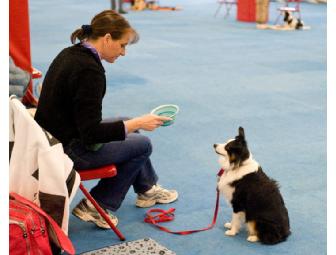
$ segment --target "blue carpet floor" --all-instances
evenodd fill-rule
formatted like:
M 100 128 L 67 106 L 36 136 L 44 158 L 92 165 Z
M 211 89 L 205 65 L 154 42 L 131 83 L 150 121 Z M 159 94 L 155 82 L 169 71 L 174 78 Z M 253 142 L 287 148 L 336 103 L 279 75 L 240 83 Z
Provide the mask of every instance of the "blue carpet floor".
M 175 1 L 161 0 L 162 5 L 180 5 L 184 10 L 174 12 L 158 11 L 129 12 L 126 17 L 142 36 L 138 43 L 127 48 L 127 56 L 106 67 L 108 87 L 104 103 L 104 116 L 135 116 L 143 114 L 160 104 L 173 103 L 180 106 L 180 112 L 174 125 L 146 133 L 152 140 L 154 150 L 152 158 L 162 185 L 179 190 L 179 200 L 171 206 L 157 206 L 161 208 L 176 207 L 176 220 L 165 225 L 175 230 L 193 229 L 207 226 L 211 222 L 215 199 L 216 173 L 219 167 L 212 145 L 217 142 L 223 142 L 236 135 L 238 126 L 243 126 L 253 155 L 261 164 L 268 175 L 279 181 L 286 205 L 289 211 L 292 234 L 286 242 L 273 246 L 247 243 L 245 230 L 233 238 L 225 237 L 223 224 L 229 220 L 232 211 L 222 198 L 217 225 L 212 230 L 187 236 L 177 236 L 162 232 L 142 222 L 146 210 L 134 207 L 135 195 L 131 189 L 122 206 L 116 213 L 120 221 L 120 229 L 129 241 L 150 237 L 179 255 L 256 254 L 276 254 L 314 255 L 327 254 L 326 179 L 327 174 L 326 129 L 326 62 L 327 58 L 326 41 L 326 5 L 301 4 L 304 23 L 312 29 L 303 31 L 285 31 L 257 30 L 254 23 L 244 23 L 235 21 L 235 9 L 227 19 L 223 19 L 223 12 L 214 19 L 214 14 L 217 7 L 216 1 L 196 0 Z M 89 22 L 93 15 L 109 7 L 109 1 L 69 0 L 49 1 L 35 0 L 30 2 L 31 36 L 33 65 L 45 73 L 51 61 L 60 50 L 70 44 L 69 38 L 74 29 Z M 69 230 L 69 235 L 78 253 L 120 243 L 111 231 L 103 231 L 88 223 L 83 223 L 71 215 Z M 275 20 L 277 3 L 271 2 L 270 7 L 270 17 L 271 23 Z M 79 191 L 73 202 L 72 207 L 83 197 Z M 95 182 L 87 182 L 87 187 L 93 186 Z

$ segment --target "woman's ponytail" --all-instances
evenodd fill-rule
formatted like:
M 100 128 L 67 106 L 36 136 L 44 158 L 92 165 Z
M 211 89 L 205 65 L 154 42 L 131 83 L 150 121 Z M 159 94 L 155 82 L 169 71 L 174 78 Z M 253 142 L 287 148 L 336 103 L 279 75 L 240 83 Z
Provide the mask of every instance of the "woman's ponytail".
M 82 25 L 82 27 L 81 28 L 74 31 L 71 35 L 70 39 L 72 44 L 75 44 L 77 38 L 79 41 L 83 41 L 81 40 L 88 38 L 92 33 L 92 29 L 91 25 Z

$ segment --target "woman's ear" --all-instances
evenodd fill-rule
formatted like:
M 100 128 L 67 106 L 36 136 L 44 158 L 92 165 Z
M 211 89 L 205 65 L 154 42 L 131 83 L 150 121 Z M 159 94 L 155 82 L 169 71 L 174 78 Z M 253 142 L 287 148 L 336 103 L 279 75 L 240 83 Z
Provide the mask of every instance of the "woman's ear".
M 110 40 L 112 40 L 112 38 L 110 34 L 108 33 L 104 35 L 104 42 L 106 43 Z

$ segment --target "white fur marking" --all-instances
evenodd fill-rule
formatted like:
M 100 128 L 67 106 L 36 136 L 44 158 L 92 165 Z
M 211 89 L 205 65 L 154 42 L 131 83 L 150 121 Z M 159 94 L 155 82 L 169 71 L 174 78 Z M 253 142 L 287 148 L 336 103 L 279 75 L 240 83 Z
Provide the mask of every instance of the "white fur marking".
M 259 238 L 255 235 L 250 235 L 249 237 L 248 235 L 247 241 L 252 242 L 258 242 L 259 240 Z
M 234 213 L 232 214 L 232 218 L 231 223 L 227 223 L 224 225 L 230 226 L 230 229 L 225 232 L 225 234 L 229 236 L 233 236 L 237 234 L 239 231 L 241 227 L 241 223 L 245 221 L 245 214 L 244 212 L 240 212 L 238 213 Z
M 235 189 L 230 185 L 233 182 L 238 180 L 242 178 L 246 175 L 257 171 L 259 166 L 258 162 L 252 159 L 252 155 L 250 153 L 250 158 L 243 162 L 243 164 L 237 169 L 232 170 L 231 168 L 226 168 L 222 166 L 225 171 L 223 175 L 220 178 L 217 186 L 220 191 L 224 196 L 226 200 L 230 203 Z M 227 162 L 223 164 L 223 165 L 227 165 Z M 224 158 L 221 155 L 220 158 Z
M 224 224 L 224 227 L 228 229 L 231 229 L 231 224 L 232 223 L 228 222 Z
M 230 236 L 234 236 L 238 233 L 236 231 L 232 230 L 227 230 L 225 233 L 225 235 Z

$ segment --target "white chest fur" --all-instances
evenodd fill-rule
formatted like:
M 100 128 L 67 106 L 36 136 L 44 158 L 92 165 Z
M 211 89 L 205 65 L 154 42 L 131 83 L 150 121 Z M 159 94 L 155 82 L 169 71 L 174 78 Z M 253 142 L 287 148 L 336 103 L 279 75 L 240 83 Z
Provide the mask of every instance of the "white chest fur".
M 241 166 L 238 169 L 230 170 L 225 171 L 223 175 L 220 178 L 217 186 L 219 190 L 223 195 L 228 203 L 231 203 L 232 197 L 235 190 L 231 185 L 231 183 L 238 180 L 242 178 L 246 175 L 257 171 L 259 166 L 259 164 L 254 160 L 250 158 L 249 160 L 248 160 Z
M 224 197 L 226 201 L 230 204 L 231 204 L 232 196 L 235 190 L 234 188 L 227 183 L 224 184 L 222 181 L 221 183 L 222 177 L 219 183 L 218 182 L 218 187 L 220 191 Z

